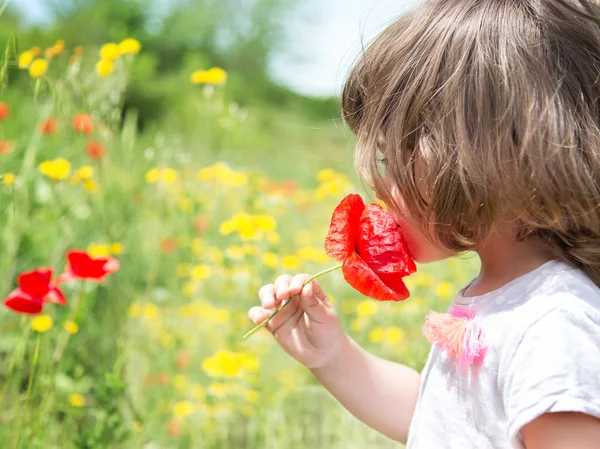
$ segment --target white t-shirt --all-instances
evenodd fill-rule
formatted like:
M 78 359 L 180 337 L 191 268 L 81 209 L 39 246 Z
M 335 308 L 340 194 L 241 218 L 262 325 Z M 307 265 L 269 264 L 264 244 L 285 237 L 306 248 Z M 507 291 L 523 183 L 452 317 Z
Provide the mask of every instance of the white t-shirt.
M 488 349 L 481 366 L 471 365 L 467 371 L 457 368 L 456 361 L 434 347 L 431 351 L 423 371 L 419 399 L 409 433 L 407 449 L 493 449 L 524 448 L 520 433 L 523 426 L 546 412 L 581 412 L 600 418 L 600 290 L 581 270 L 575 269 L 558 260 L 553 260 L 491 292 L 480 296 L 464 297 L 461 290 L 453 302 L 472 308 L 476 313 L 475 319 L 485 332 Z

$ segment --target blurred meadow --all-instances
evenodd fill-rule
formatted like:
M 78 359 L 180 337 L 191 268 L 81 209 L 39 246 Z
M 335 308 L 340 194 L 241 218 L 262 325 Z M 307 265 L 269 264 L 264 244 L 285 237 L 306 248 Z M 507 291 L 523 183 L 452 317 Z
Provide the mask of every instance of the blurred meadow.
M 399 447 L 353 418 L 314 379 L 308 371 L 286 355 L 264 329 L 245 341 L 240 337 L 252 327 L 246 311 L 258 302 L 257 289 L 282 273 L 317 272 L 335 264 L 324 254 L 323 243 L 333 209 L 346 193 L 355 192 L 373 200 L 354 173 L 352 163 L 353 137 L 341 122 L 338 98 L 308 98 L 271 80 L 267 68 L 269 56 L 285 33 L 285 15 L 292 13 L 299 0 L 179 0 L 159 10 L 160 2 L 133 0 L 46 1 L 54 16 L 43 25 L 26 24 L 20 11 L 4 3 L 0 20 L 0 205 L 0 294 L 18 309 L 37 308 L 29 315 L 2 306 L 0 322 L 0 448 L 170 448 L 235 449 Z M 349 334 L 373 353 L 422 369 L 429 347 L 420 330 L 429 309 L 444 310 L 459 287 L 477 273 L 475 257 L 418 267 L 418 272 L 405 280 L 412 296 L 402 303 L 380 302 L 359 296 L 336 271 L 321 278 Z M 60 284 L 67 304 L 38 303 L 29 297 L 32 282 L 48 290 L 48 270 L 20 278 L 20 274 L 51 267 L 53 280 L 66 270 L 72 274 Z M 95 273 L 94 259 L 115 261 L 109 273 Z M 76 250 L 88 271 L 76 273 L 75 259 L 66 258 Z M 47 297 L 61 303 L 53 290 Z

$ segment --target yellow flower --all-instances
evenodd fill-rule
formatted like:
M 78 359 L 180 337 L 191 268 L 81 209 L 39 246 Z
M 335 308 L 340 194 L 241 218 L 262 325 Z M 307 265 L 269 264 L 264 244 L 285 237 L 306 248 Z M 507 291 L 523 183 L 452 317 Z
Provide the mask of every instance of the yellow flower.
M 157 306 L 153 304 L 145 304 L 143 307 L 143 314 L 144 318 L 149 319 L 155 319 L 158 315 L 159 311 Z
M 301 259 L 314 262 L 321 263 L 327 262 L 329 259 L 327 255 L 324 251 L 318 249 L 310 246 L 305 246 L 307 247 L 300 248 L 297 252 L 298 257 Z
M 41 173 L 53 179 L 58 180 L 63 180 L 68 178 L 70 173 L 71 167 L 70 162 L 63 158 L 58 158 L 51 161 L 45 161 L 40 164 L 38 168 Z
M 401 328 L 395 327 L 392 326 L 385 329 L 385 339 L 388 343 L 393 344 L 397 344 L 403 341 L 404 339 L 404 332 Z
M 159 169 L 155 168 L 153 168 L 146 173 L 145 178 L 146 182 L 150 184 L 152 184 L 157 183 L 160 179 L 160 177 L 161 173 Z
M 94 192 L 97 190 L 97 186 L 96 182 L 92 179 L 87 179 L 89 180 L 85 180 L 83 184 L 84 189 L 89 192 Z
M 100 52 L 100 58 L 104 60 L 113 61 L 120 56 L 120 51 L 119 46 L 115 43 L 107 43 L 101 47 Z
M 237 377 L 241 372 L 242 367 L 240 358 L 233 352 L 226 350 L 220 350 L 212 356 L 205 359 L 202 364 L 203 369 L 210 377 Z
M 136 421 L 134 424 L 134 428 L 137 433 L 141 433 L 142 432 L 144 428 L 142 423 L 140 421 Z
M 94 177 L 94 167 L 90 166 L 82 166 L 77 170 L 73 176 L 72 182 L 77 183 L 81 180 L 88 180 Z
M 206 265 L 200 264 L 202 265 L 197 265 L 192 268 L 191 273 L 191 277 L 195 280 L 201 280 L 206 279 L 211 276 L 212 271 L 211 267 Z
M 32 78 L 38 78 L 42 76 L 47 72 L 48 68 L 48 61 L 44 59 L 35 59 L 29 67 L 29 73 Z
M 162 171 L 162 181 L 166 184 L 172 184 L 176 182 L 179 178 L 179 175 L 176 170 L 175 170 L 171 168 L 167 168 Z
M 96 73 L 101 77 L 106 77 L 110 75 L 114 72 L 115 68 L 115 63 L 111 60 L 106 59 L 102 59 L 97 62 L 96 67 Z
M 440 298 L 445 299 L 449 299 L 453 296 L 454 290 L 453 285 L 449 282 L 445 281 L 441 281 L 437 286 L 436 289 L 436 293 Z
M 138 317 L 141 315 L 142 311 L 142 306 L 138 303 L 134 303 L 129 306 L 127 314 L 131 317 Z
M 271 269 L 275 269 L 276 268 L 278 263 L 278 259 L 277 255 L 271 252 L 268 252 L 263 255 L 263 264 L 269 268 Z
M 87 251 L 90 256 L 94 258 L 106 257 L 110 256 L 110 249 L 109 245 L 104 244 L 90 243 L 87 248 Z
M 195 412 L 195 407 L 191 402 L 187 401 L 182 401 L 175 404 L 173 408 L 173 412 L 176 418 L 180 418 L 187 417 Z
M 76 393 L 72 393 L 69 397 L 69 399 L 68 400 L 71 406 L 79 408 L 85 406 L 85 398 L 80 394 Z
M 356 311 L 359 317 L 365 317 L 375 315 L 379 307 L 377 302 L 372 300 L 363 300 L 358 303 Z
M 53 327 L 53 320 L 51 316 L 47 315 L 40 315 L 34 318 L 33 318 L 31 322 L 31 326 L 33 330 L 39 333 L 43 333 L 49 330 Z
M 113 255 L 117 255 L 122 254 L 124 249 L 123 244 L 119 243 L 120 242 L 116 242 L 111 244 L 110 251 Z
M 284 269 L 289 270 L 293 270 L 297 269 L 300 265 L 300 262 L 299 258 L 293 255 L 289 255 L 282 258 L 281 263 Z
M 29 67 L 35 57 L 32 51 L 25 51 L 20 54 L 19 57 L 18 61 L 18 65 L 20 69 L 25 69 Z
M 227 79 L 227 73 L 221 68 L 216 67 L 206 71 L 200 70 L 193 72 L 190 78 L 191 83 L 196 84 L 206 84 L 221 85 L 225 83 Z
M 78 332 L 79 328 L 77 324 L 75 322 L 71 321 L 67 321 L 64 323 L 64 327 L 65 331 L 71 334 L 75 334 Z
M 5 185 L 10 185 L 14 184 L 16 177 L 13 173 L 10 172 L 3 175 L 2 176 L 2 180 Z
M 118 47 L 120 54 L 138 54 L 141 50 L 141 45 L 139 41 L 135 39 L 131 38 L 127 38 L 120 43 Z
M 255 215 L 254 220 L 255 225 L 259 230 L 270 231 L 274 231 L 276 228 L 276 223 L 275 219 L 271 216 L 267 215 Z
M 331 169 L 323 169 L 318 172 L 316 176 L 317 180 L 322 183 L 331 181 L 335 181 L 339 175 L 333 170 Z
M 253 354 L 249 353 L 238 353 L 237 356 L 239 362 L 243 368 L 250 372 L 257 372 L 259 367 L 259 362 L 257 356 Z
M 368 337 L 370 342 L 375 343 L 380 343 L 384 340 L 385 336 L 385 332 L 383 328 L 379 327 L 376 327 L 370 331 Z

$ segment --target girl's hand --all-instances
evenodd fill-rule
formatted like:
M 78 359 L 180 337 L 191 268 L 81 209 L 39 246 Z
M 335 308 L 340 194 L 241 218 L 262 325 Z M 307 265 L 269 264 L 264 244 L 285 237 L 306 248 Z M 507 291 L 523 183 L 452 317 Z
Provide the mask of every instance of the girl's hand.
M 310 275 L 306 274 L 293 276 L 283 275 L 277 278 L 273 284 L 264 285 L 259 291 L 261 306 L 252 307 L 248 313 L 249 318 L 256 324 L 260 324 L 266 319 L 285 301 L 295 294 L 300 293 L 293 301 L 280 312 L 265 326 L 273 335 L 283 349 L 301 363 L 311 369 L 319 368 L 327 364 L 338 351 L 345 336 L 342 326 L 331 303 L 317 281 L 313 281 L 303 287 L 304 283 L 309 279 Z

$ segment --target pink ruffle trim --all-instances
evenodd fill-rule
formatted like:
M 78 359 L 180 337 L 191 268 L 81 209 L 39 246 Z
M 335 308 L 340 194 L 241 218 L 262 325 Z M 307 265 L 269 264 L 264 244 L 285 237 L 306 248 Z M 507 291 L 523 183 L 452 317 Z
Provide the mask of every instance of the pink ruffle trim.
M 459 367 L 465 369 L 474 364 L 481 365 L 487 352 L 487 345 L 484 331 L 474 320 L 475 314 L 473 310 L 463 306 L 456 305 L 451 308 L 450 313 L 439 313 L 431 310 L 427 315 L 423 331 L 425 336 L 430 343 L 436 345 L 440 350 L 445 351 L 449 358 L 455 359 Z

